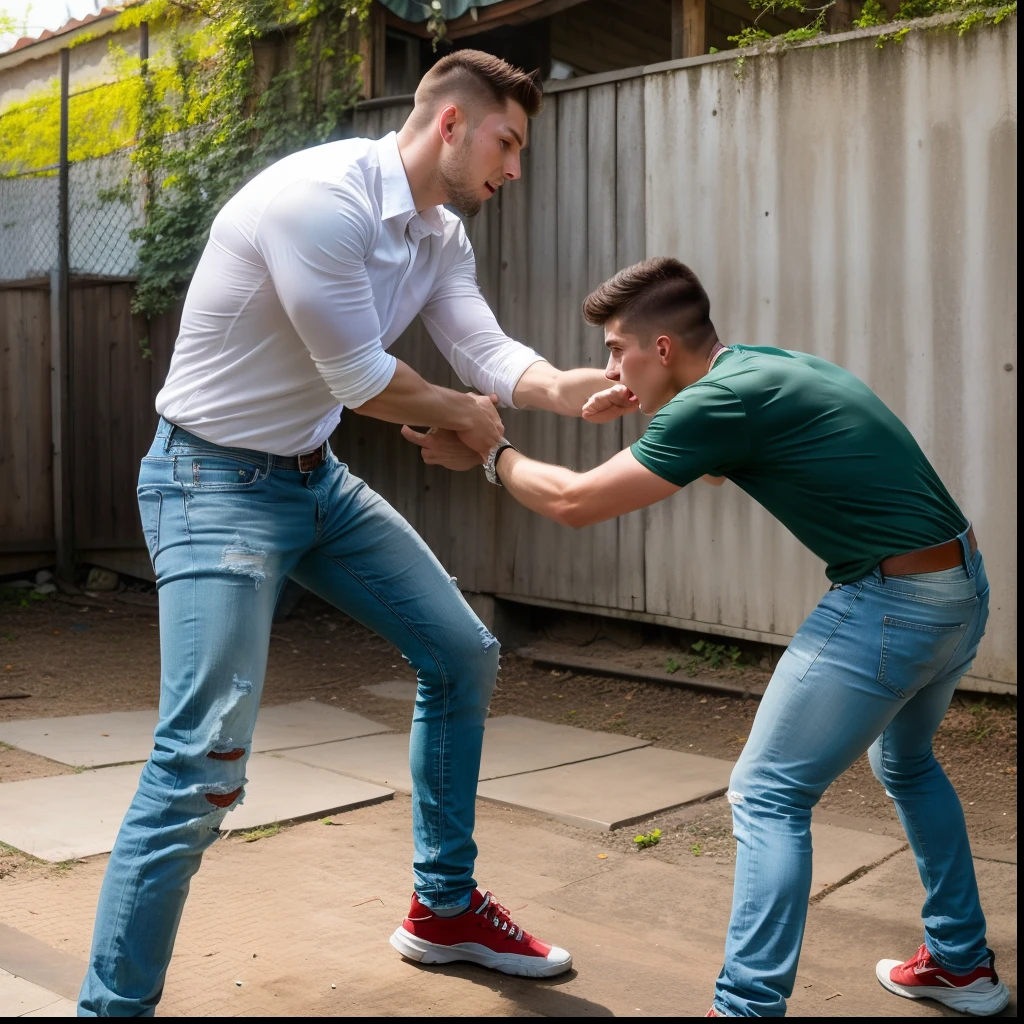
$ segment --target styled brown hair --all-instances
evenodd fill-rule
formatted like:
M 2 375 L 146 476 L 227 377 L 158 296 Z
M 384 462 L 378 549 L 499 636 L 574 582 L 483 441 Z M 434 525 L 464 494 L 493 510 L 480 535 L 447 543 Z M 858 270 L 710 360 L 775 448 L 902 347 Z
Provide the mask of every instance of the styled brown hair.
M 415 94 L 415 108 L 411 118 L 419 129 L 421 123 L 433 115 L 436 102 L 447 96 L 464 97 L 468 101 L 476 97 L 491 101 L 494 107 L 503 108 L 509 99 L 521 105 L 530 119 L 538 115 L 543 103 L 542 91 L 536 80 L 536 72 L 528 73 L 491 54 L 471 49 L 461 49 L 453 52 L 440 59 L 422 78 Z
M 602 326 L 612 319 L 619 319 L 623 328 L 641 335 L 641 341 L 647 343 L 650 339 L 642 336 L 654 330 L 661 331 L 667 330 L 676 335 L 691 349 L 698 350 L 717 336 L 710 318 L 710 302 L 705 290 L 692 270 L 672 257 L 655 257 L 640 262 L 622 270 L 595 289 L 583 303 L 583 318 L 589 325 Z

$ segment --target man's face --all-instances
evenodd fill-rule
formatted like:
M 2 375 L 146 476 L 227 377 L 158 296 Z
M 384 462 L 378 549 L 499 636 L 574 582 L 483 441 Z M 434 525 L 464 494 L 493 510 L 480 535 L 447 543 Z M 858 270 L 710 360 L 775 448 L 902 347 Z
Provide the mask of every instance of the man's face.
M 486 200 L 492 197 L 505 182 L 518 179 L 521 173 L 520 154 L 527 144 L 528 118 L 523 108 L 513 101 L 507 101 L 504 110 L 488 112 L 470 131 L 468 121 L 463 119 L 452 135 L 452 144 L 444 147 L 438 174 L 451 203 L 465 216 L 474 217 Z
M 605 341 L 610 355 L 605 373 L 608 379 L 623 384 L 637 397 L 641 411 L 648 415 L 653 415 L 679 391 L 669 370 L 665 339 L 650 340 L 644 345 L 640 337 L 625 330 L 618 319 L 614 318 L 605 324 Z

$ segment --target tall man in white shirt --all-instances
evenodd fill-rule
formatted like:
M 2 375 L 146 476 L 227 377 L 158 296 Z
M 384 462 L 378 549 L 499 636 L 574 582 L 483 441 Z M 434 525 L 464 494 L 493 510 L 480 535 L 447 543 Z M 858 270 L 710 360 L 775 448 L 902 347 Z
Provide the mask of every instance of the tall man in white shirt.
M 161 424 L 140 473 L 139 509 L 159 588 L 162 677 L 155 745 L 113 850 L 100 897 L 90 963 L 79 1004 L 80 1016 L 150 1016 L 158 1003 L 189 883 L 226 813 L 242 800 L 276 597 L 288 575 L 394 643 L 417 669 L 419 688 L 411 734 L 415 892 L 410 913 L 390 941 L 402 954 L 428 964 L 467 959 L 513 974 L 548 976 L 570 969 L 570 955 L 525 933 L 474 879 L 474 805 L 484 723 L 500 649 L 425 544 L 397 513 L 338 461 L 326 443 L 344 408 L 388 422 L 447 428 L 484 462 L 504 431 L 494 403 L 579 415 L 585 402 L 606 384 L 601 370 L 558 370 L 501 330 L 476 284 L 473 252 L 459 218 L 442 208 L 448 202 L 470 216 L 504 184 L 520 176 L 520 153 L 542 98 L 531 77 L 484 53 L 459 50 L 440 61 L 421 81 L 411 118 L 397 135 L 332 143 L 287 156 L 251 181 L 219 212 L 187 296 L 170 372 L 156 402 Z M 386 351 L 418 313 L 458 376 L 480 394 L 465 394 L 432 385 Z

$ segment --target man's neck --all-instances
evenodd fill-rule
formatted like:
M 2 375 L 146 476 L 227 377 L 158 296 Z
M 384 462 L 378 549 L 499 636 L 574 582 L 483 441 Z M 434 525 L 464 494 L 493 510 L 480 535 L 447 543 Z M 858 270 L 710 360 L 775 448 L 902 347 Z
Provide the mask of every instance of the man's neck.
M 708 355 L 707 366 L 707 370 L 709 373 L 718 359 L 729 348 L 716 339 Z
M 403 164 L 416 210 L 420 213 L 427 208 L 442 205 L 449 200 L 440 185 L 436 171 L 437 167 L 437 154 L 432 152 L 429 140 L 404 128 L 398 132 L 397 139 L 399 154 Z

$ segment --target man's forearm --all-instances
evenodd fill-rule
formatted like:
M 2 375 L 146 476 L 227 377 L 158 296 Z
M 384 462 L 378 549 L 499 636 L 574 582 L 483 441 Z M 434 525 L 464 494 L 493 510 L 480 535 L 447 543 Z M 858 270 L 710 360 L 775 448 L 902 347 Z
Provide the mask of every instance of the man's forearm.
M 503 485 L 520 504 L 533 511 L 564 525 L 577 526 L 581 524 L 576 521 L 577 503 L 574 499 L 574 489 L 581 475 L 566 468 L 530 459 L 515 450 L 510 449 L 501 453 L 496 468 Z
M 559 370 L 549 363 L 541 361 L 530 365 L 520 378 L 512 396 L 518 409 L 541 409 L 568 416 L 580 416 L 584 405 L 591 396 L 609 387 L 609 381 L 602 370 L 585 368 Z
M 351 411 L 358 414 L 393 423 L 438 427 L 456 431 L 466 430 L 472 424 L 473 400 L 470 395 L 430 384 L 405 363 L 398 359 L 395 373 L 388 385 L 380 394 Z

